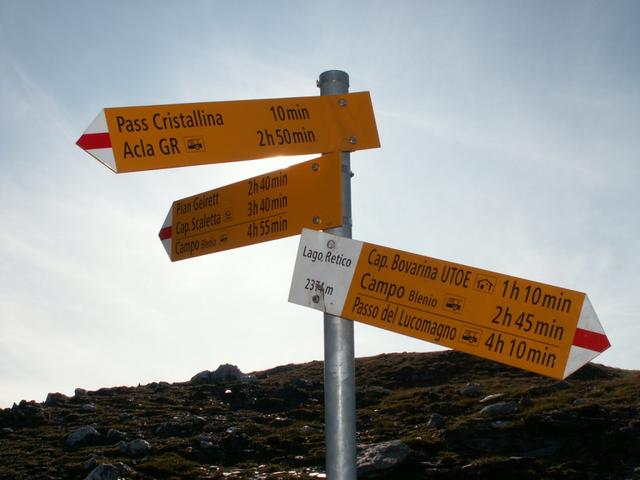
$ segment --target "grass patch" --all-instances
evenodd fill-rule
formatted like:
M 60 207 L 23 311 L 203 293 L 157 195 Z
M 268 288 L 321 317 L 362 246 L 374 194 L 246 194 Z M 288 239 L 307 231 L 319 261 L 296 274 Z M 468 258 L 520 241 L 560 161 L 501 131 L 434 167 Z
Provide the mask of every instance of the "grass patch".
M 178 454 L 169 452 L 154 456 L 136 466 L 138 471 L 169 480 L 173 478 L 195 478 L 203 473 L 199 463 L 186 459 Z

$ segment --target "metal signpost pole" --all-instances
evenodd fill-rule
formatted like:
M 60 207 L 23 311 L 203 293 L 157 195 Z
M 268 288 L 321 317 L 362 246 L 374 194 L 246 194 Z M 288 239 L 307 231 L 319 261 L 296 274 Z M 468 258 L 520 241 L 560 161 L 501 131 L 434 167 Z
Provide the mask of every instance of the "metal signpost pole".
M 354 327 L 353 322 L 337 316 L 324 313 L 324 377 L 326 468 L 327 478 L 331 480 L 356 480 L 356 441 Z M 343 207 L 343 226 L 327 230 L 329 233 L 348 238 L 352 238 L 351 197 L 351 183 L 350 152 L 341 152 L 342 167 Z M 334 95 L 348 93 L 349 77 L 347 73 L 336 70 L 322 72 L 319 78 L 318 84 L 321 95 Z

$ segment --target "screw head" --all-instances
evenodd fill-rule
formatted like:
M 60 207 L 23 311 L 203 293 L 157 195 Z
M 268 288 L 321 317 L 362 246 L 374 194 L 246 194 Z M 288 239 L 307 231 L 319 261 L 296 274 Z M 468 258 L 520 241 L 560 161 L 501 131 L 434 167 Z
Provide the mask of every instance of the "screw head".
M 356 144 L 357 142 L 357 138 L 354 136 L 350 136 L 348 140 L 349 143 L 352 144 Z
M 320 299 L 321 298 L 317 295 L 314 295 L 312 298 L 312 302 L 317 304 L 318 302 L 319 304 Z
M 327 243 L 327 248 L 332 249 L 334 249 L 336 245 L 336 242 L 333 240 L 329 240 Z
M 312 171 L 318 171 L 320 167 L 319 163 L 315 162 L 311 165 Z
M 341 97 L 338 101 L 339 106 L 342 107 L 348 106 L 347 105 L 348 103 L 346 99 L 342 98 Z
M 313 223 L 317 225 L 321 223 L 321 218 L 318 216 L 314 216 L 312 222 L 313 220 Z

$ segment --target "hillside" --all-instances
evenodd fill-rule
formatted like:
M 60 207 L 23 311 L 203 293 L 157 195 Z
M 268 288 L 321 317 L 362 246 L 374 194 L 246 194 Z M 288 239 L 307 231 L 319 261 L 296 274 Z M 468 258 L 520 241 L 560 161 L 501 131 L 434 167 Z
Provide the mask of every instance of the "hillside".
M 358 442 L 363 445 L 363 459 L 374 457 L 365 447 L 382 443 L 377 452 L 387 461 L 378 466 L 360 462 L 361 477 L 418 479 L 514 478 L 525 479 L 640 479 L 640 372 L 589 364 L 562 383 L 453 351 L 442 352 L 389 354 L 357 360 Z M 288 365 L 246 375 L 227 365 L 213 372 L 202 372 L 185 382 L 171 384 L 161 382 L 135 387 L 117 387 L 88 391 L 77 389 L 73 398 L 51 393 L 44 403 L 22 401 L 0 412 L 0 479 L 242 479 L 324 478 L 323 393 L 321 361 L 297 365 Z

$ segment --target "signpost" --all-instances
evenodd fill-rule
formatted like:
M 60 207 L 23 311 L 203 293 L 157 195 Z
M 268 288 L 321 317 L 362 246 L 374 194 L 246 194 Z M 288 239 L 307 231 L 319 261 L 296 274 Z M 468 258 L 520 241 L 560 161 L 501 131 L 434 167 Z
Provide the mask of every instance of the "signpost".
M 564 378 L 611 346 L 585 293 L 352 240 L 350 151 L 380 147 L 369 92 L 348 93 L 349 77 L 345 72 L 334 70 L 322 73 L 318 82 L 322 96 L 112 108 L 102 110 L 76 143 L 116 173 L 256 159 L 282 155 L 325 154 L 319 158 L 175 201 L 168 213 L 159 236 L 170 258 L 175 261 L 297 234 L 303 229 L 288 301 L 324 311 L 326 469 L 330 480 L 356 480 L 355 370 L 353 324 L 355 320 L 555 378 Z
M 285 98 L 113 108 L 104 108 L 77 142 L 79 146 L 116 173 L 256 159 L 282 155 L 316 154 L 337 151 L 350 151 L 380 147 L 370 96 L 367 91 L 328 96 Z
M 280 170 L 261 175 L 219 188 L 175 201 L 169 211 L 159 235 L 171 260 L 175 261 L 299 234 L 302 228 L 326 229 L 340 225 L 342 221 L 341 190 L 341 162 L 339 154 L 333 153 Z
M 290 292 L 289 301 L 444 346 L 557 379 L 563 379 L 608 348 L 610 344 L 586 294 L 567 289 L 367 243 L 305 229 L 301 238 Z
M 354 330 L 353 323 L 336 315 L 325 312 L 324 317 L 324 387 L 325 421 L 326 473 L 328 478 L 334 480 L 355 480 L 357 476 L 356 461 L 356 408 Z M 342 197 L 343 219 L 342 226 L 329 231 L 341 237 L 351 238 L 352 232 L 351 197 L 351 172 L 350 153 L 344 151 L 340 153 L 342 164 Z M 349 77 L 347 73 L 335 69 L 321 73 L 318 84 L 322 96 L 341 95 L 348 93 Z

